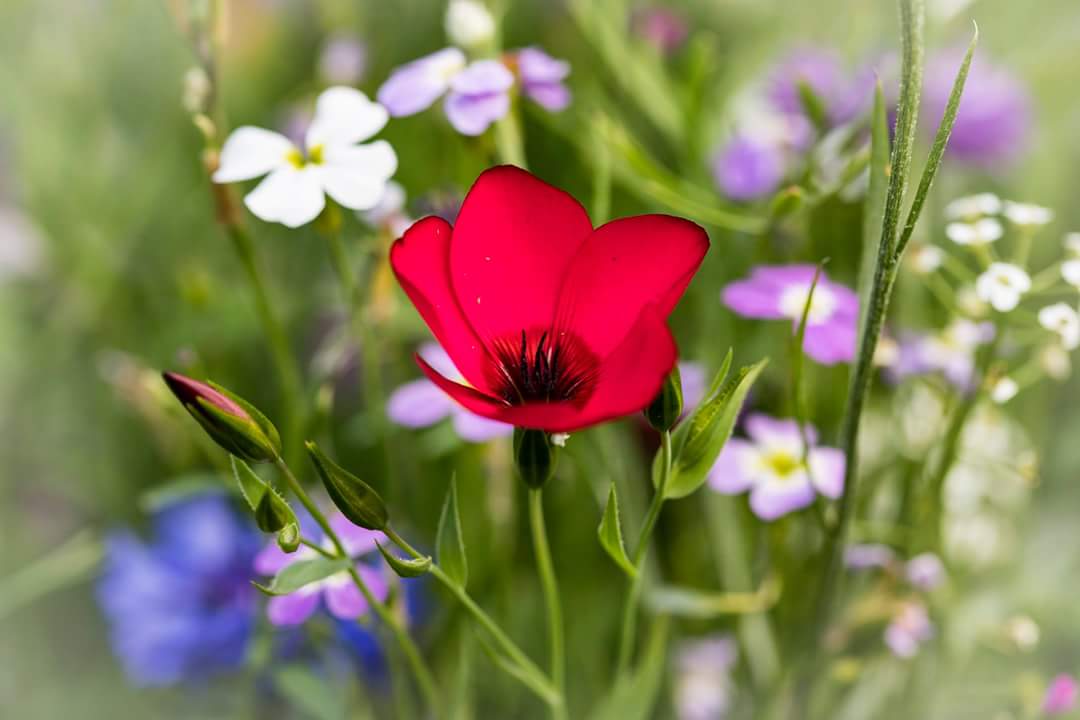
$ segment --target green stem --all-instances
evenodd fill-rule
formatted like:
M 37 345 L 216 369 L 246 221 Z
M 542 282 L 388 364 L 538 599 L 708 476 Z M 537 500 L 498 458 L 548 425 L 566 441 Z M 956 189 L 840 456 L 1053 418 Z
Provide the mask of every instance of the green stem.
M 518 667 L 522 674 L 518 677 L 543 700 L 553 707 L 562 703 L 560 693 L 548 679 L 545 674 L 471 597 L 466 590 L 449 578 L 437 563 L 433 562 L 430 571 L 437 581 L 450 591 L 479 625 L 489 634 L 508 659 Z M 424 556 L 404 539 L 390 526 L 383 531 L 386 536 L 402 550 L 413 558 L 419 558 Z
M 496 121 L 494 130 L 496 146 L 500 162 L 518 166 L 523 169 L 527 169 L 524 145 L 518 113 L 519 101 L 515 99 L 510 111 L 503 117 Z
M 257 261 L 253 242 L 245 228 L 238 223 L 229 222 L 225 227 L 248 278 L 265 335 L 270 346 L 272 358 L 282 385 L 283 399 L 283 414 L 287 420 L 285 430 L 286 443 L 285 458 L 294 457 L 298 448 L 297 442 L 302 435 L 302 389 L 299 369 L 290 348 L 287 336 L 270 300 L 268 289 Z
M 564 703 L 551 707 L 551 716 L 557 719 L 566 717 L 565 703 L 565 647 L 563 617 L 556 576 L 553 565 L 544 521 L 542 495 L 542 488 L 529 488 L 529 517 L 536 561 L 547 611 L 550 654 L 550 673 L 552 681 L 560 695 L 564 698 Z
M 348 574 L 378 618 L 391 632 L 402 651 L 430 710 L 437 717 L 440 713 L 441 706 L 434 678 L 422 657 L 416 645 L 386 604 L 376 599 L 359 574 L 354 565 L 350 564 Z M 339 558 L 348 558 L 349 555 L 340 539 L 321 510 L 309 496 L 283 459 L 279 457 L 274 461 L 290 488 L 333 545 Z
M 659 484 L 654 494 L 639 534 L 638 540 L 632 558 L 633 564 L 637 571 L 632 579 L 629 591 L 623 610 L 621 635 L 616 665 L 616 678 L 622 677 L 628 670 L 635 642 L 636 632 L 637 609 L 643 587 L 644 563 L 652 533 L 665 500 L 666 487 L 670 476 L 672 461 L 672 442 L 670 430 L 661 433 L 661 474 Z

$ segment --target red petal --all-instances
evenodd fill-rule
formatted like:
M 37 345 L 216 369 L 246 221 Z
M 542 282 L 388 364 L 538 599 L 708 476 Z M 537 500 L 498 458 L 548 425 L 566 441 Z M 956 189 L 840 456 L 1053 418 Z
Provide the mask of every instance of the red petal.
M 479 337 L 487 342 L 508 336 L 515 337 L 524 329 L 549 327 L 554 315 L 558 291 L 569 262 L 592 229 L 587 213 L 572 196 L 513 166 L 499 166 L 481 174 L 466 197 L 454 229 L 450 260 L 454 288 L 461 308 Z
M 462 312 L 452 288 L 449 271 L 449 255 L 452 230 L 447 222 L 437 217 L 429 217 L 416 222 L 393 245 L 390 252 L 390 262 L 399 282 L 438 341 L 446 351 L 458 369 L 470 382 L 479 387 L 486 387 L 484 367 L 488 363 L 486 350 Z
M 570 265 L 560 295 L 556 327 L 575 330 L 594 353 L 603 358 L 621 343 L 646 306 L 653 305 L 663 319 L 673 310 L 702 261 L 709 246 L 708 236 L 702 228 L 692 222 L 665 215 L 643 215 L 612 221 L 597 229 L 583 244 Z
M 654 399 L 664 379 L 674 366 L 677 358 L 677 349 L 664 317 L 656 307 L 649 306 L 644 309 L 621 344 L 611 352 L 599 369 L 597 383 L 583 408 L 570 403 L 540 403 L 512 406 L 476 390 L 454 382 L 440 375 L 417 355 L 417 361 L 430 379 L 467 409 L 481 416 L 518 426 L 555 432 L 572 432 L 609 420 L 640 411 Z

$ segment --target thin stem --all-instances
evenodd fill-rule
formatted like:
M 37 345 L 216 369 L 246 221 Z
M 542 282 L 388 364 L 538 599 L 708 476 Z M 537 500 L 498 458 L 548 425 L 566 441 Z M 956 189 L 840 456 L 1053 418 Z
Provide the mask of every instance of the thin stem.
M 336 555 L 326 550 L 318 544 L 307 538 L 302 537 L 299 542 L 310 549 L 311 549 L 323 557 L 329 559 L 337 559 Z
M 566 717 L 565 702 L 565 645 L 563 619 L 558 587 L 546 532 L 543 513 L 542 490 L 538 488 L 529 488 L 529 517 L 537 566 L 547 610 L 550 654 L 550 673 L 552 681 L 559 693 L 564 699 L 564 703 L 551 707 L 551 716 L 557 719 Z
M 354 565 L 350 563 L 348 573 L 368 604 L 375 612 L 380 621 L 390 630 L 402 650 L 430 710 L 434 715 L 439 716 L 441 706 L 434 678 L 423 659 L 416 645 L 386 604 L 378 600 L 371 592 L 359 574 Z M 340 539 L 321 510 L 309 496 L 283 459 L 279 457 L 274 461 L 290 488 L 333 545 L 339 558 L 349 558 L 349 555 Z
M 639 534 L 638 540 L 632 558 L 633 564 L 637 571 L 632 580 L 623 610 L 621 634 L 616 666 L 616 678 L 623 676 L 628 669 L 635 642 L 636 630 L 637 609 L 643 587 L 644 563 L 652 533 L 665 500 L 666 487 L 670 476 L 672 461 L 672 442 L 670 430 L 661 433 L 661 474 L 659 484 L 654 494 Z
M 544 673 L 471 597 L 466 590 L 449 578 L 437 563 L 432 562 L 430 573 L 454 595 L 472 617 L 493 639 L 510 661 L 517 665 L 525 677 L 529 677 L 532 683 L 527 685 L 547 703 L 554 706 L 562 703 L 561 695 Z M 391 527 L 386 527 L 383 533 L 403 551 L 415 559 L 424 556 L 405 540 Z

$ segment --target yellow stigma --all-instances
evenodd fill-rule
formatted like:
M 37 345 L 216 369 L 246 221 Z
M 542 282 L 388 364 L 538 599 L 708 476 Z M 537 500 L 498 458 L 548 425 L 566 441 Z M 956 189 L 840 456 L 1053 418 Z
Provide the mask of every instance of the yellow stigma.
M 779 477 L 786 477 L 802 467 L 801 459 L 797 458 L 787 451 L 779 450 L 766 455 L 764 459 L 765 464 Z
M 305 161 L 303 156 L 299 149 L 292 147 L 286 154 L 286 161 L 298 169 L 303 168 Z
M 323 154 L 324 148 L 322 144 L 318 144 L 311 147 L 308 152 L 308 159 L 311 164 L 321 165 L 324 161 Z

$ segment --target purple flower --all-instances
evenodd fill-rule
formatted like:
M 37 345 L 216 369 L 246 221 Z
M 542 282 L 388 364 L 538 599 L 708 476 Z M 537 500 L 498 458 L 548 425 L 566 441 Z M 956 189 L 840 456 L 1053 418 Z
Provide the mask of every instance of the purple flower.
M 930 620 L 925 606 L 917 602 L 904 602 L 899 608 L 884 633 L 884 641 L 892 653 L 899 658 L 906 659 L 914 657 L 923 643 L 933 637 L 934 627 Z
M 785 169 L 784 154 L 778 144 L 755 140 L 745 135 L 736 135 L 728 141 L 727 145 L 713 157 L 712 170 L 715 183 L 726 196 L 739 201 L 749 201 L 767 196 L 776 191 L 784 177 Z
M 330 36 L 323 46 L 319 59 L 318 68 L 321 78 L 329 85 L 355 85 L 359 83 L 367 66 L 367 49 L 364 43 L 350 34 L 342 33 Z
M 888 568 L 895 560 L 895 553 L 890 547 L 879 544 L 855 544 L 846 549 L 844 557 L 846 567 L 852 570 L 866 570 L 876 568 Z
M 1047 687 L 1042 704 L 1042 712 L 1047 715 L 1061 715 L 1069 712 L 1075 707 L 1080 689 L 1076 680 L 1072 675 L 1063 673 L 1055 676 Z
M 108 623 L 113 650 L 131 681 L 139 686 L 160 686 L 204 678 L 241 665 L 245 657 L 257 614 L 257 596 L 249 582 L 251 562 L 259 541 L 254 531 L 233 512 L 224 496 L 214 491 L 177 501 L 156 512 L 153 518 L 154 537 L 148 543 L 126 529 L 110 534 L 106 542 L 104 568 L 95 593 Z
M 977 323 L 959 318 L 938 333 L 918 335 L 910 334 L 901 337 L 899 351 L 896 359 L 889 369 L 889 375 L 895 382 L 909 376 L 932 373 L 941 373 L 947 381 L 962 390 L 969 390 L 973 384 L 975 356 L 978 347 L 994 338 L 994 326 L 990 323 Z
M 290 594 L 272 597 L 267 604 L 267 617 L 274 626 L 298 625 L 306 621 L 319 607 L 322 600 L 331 615 L 341 620 L 354 620 L 366 614 L 369 609 L 367 601 L 348 573 L 344 571 L 310 584 Z M 350 557 L 357 558 L 376 551 L 376 541 L 385 540 L 382 533 L 357 527 L 336 511 L 330 518 L 330 525 L 340 539 Z M 319 555 L 311 548 L 303 547 L 291 554 L 285 554 L 275 542 L 270 542 L 254 559 L 254 570 L 263 575 L 275 575 L 286 567 L 300 561 L 314 558 Z M 389 585 L 382 570 L 359 562 L 356 569 L 374 597 L 381 601 L 389 594 Z M 326 550 L 333 550 L 333 545 L 325 537 L 321 544 Z M 312 524 L 305 519 L 304 525 Z
M 866 105 L 870 99 L 874 81 L 874 74 L 870 68 L 865 68 L 856 73 L 849 73 L 837 55 L 829 51 L 812 47 L 803 47 L 792 52 L 776 66 L 771 74 L 767 89 L 768 98 L 776 110 L 787 115 L 804 116 L 804 107 L 800 91 L 802 85 L 808 86 L 822 102 L 829 122 L 833 125 L 838 125 L 853 119 Z
M 475 443 L 482 443 L 497 438 L 510 436 L 513 432 L 513 426 L 476 415 L 461 406 L 430 380 L 424 378 L 409 382 L 397 388 L 390 396 L 387 403 L 387 415 L 394 422 L 405 427 L 414 428 L 430 427 L 450 416 L 454 430 L 464 441 Z M 457 379 L 462 377 L 445 351 L 436 342 L 428 342 L 420 347 L 419 354 L 428 364 L 445 377 Z
M 794 330 L 798 328 L 816 269 L 814 265 L 789 265 L 785 266 L 757 266 L 748 279 L 729 284 L 722 292 L 722 302 L 737 313 L 746 317 L 770 319 L 791 319 Z M 804 336 L 804 350 L 808 356 L 825 365 L 851 361 L 854 357 L 857 331 L 858 301 L 856 294 L 849 288 L 830 282 L 822 272 L 814 291 Z
M 507 67 L 508 63 L 516 68 L 524 94 L 548 110 L 556 111 L 565 108 L 571 98 L 563 82 L 569 71 L 569 64 L 550 57 L 537 48 L 525 48 L 507 56 L 507 62 L 488 59 L 478 60 L 467 64 L 465 55 L 460 49 L 449 47 L 413 61 L 396 69 L 378 91 L 377 98 L 393 117 L 409 116 L 425 110 L 445 95 L 444 110 L 448 120 L 459 133 L 471 136 L 480 135 L 493 123 L 506 115 L 510 108 L 510 92 L 515 82 L 515 74 Z
M 956 160 L 986 169 L 1014 160 L 1022 154 L 1031 126 L 1031 101 L 1025 86 L 1013 73 L 984 59 L 978 51 L 972 62 L 948 146 L 948 154 Z M 954 79 L 963 58 L 963 51 L 955 49 L 928 61 L 925 75 L 923 107 L 926 121 L 924 125 L 932 130 L 937 127 L 946 107 Z
M 928 552 L 917 555 L 909 560 L 906 567 L 906 576 L 911 585 L 922 591 L 931 591 L 940 586 L 945 581 L 945 569 L 943 563 L 936 554 Z
M 708 388 L 708 380 L 706 376 L 704 367 L 698 363 L 687 361 L 681 361 L 678 365 L 682 385 L 684 414 L 690 412 L 702 401 Z
M 631 29 L 634 34 L 656 49 L 660 54 L 669 55 L 679 49 L 688 37 L 689 31 L 686 21 L 679 13 L 669 8 L 659 6 L 640 7 L 631 15 Z
M 567 62 L 555 59 L 536 47 L 527 47 L 517 51 L 515 55 L 517 70 L 521 80 L 524 93 L 532 100 L 547 110 L 554 112 L 561 111 L 569 105 L 571 98 L 570 92 L 563 82 L 570 72 L 570 67 Z
M 806 427 L 808 445 L 807 462 L 803 461 L 804 447 L 797 423 L 793 420 L 781 420 L 754 413 L 745 420 L 745 431 L 750 439 L 730 438 L 708 475 L 711 488 L 726 495 L 750 491 L 750 507 L 759 518 L 769 521 L 812 504 L 818 493 L 833 500 L 841 495 L 845 462 L 839 449 L 817 446 L 817 432 L 812 426 Z
M 715 635 L 683 642 L 677 652 L 677 676 L 675 682 L 675 703 L 679 720 L 717 720 L 726 716 L 732 704 L 733 686 L 731 674 L 738 657 L 736 641 L 729 635 Z

